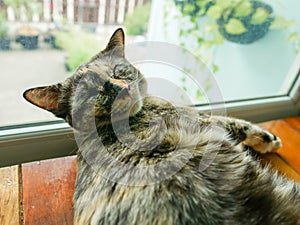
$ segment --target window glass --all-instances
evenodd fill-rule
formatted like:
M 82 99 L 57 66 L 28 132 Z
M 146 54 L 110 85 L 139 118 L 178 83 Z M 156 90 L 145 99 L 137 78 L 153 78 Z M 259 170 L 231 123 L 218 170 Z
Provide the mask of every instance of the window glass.
M 87 1 L 81 0 L 0 0 L 0 66 L 1 70 L 0 77 L 0 88 L 1 92 L 0 99 L 1 108 L 0 115 L 0 127 L 14 125 L 58 120 L 52 114 L 38 108 L 25 101 L 22 96 L 24 91 L 29 88 L 57 83 L 67 78 L 79 65 L 88 60 L 105 46 L 111 34 L 120 26 L 125 28 L 127 35 L 127 43 L 144 40 L 146 37 L 151 6 L 151 0 L 93 0 Z
M 149 30 L 149 39 L 156 41 L 166 41 L 186 48 L 206 63 L 212 71 L 225 101 L 260 98 L 287 94 L 296 77 L 300 62 L 298 57 L 300 38 L 300 18 L 298 10 L 300 2 L 295 0 L 210 0 L 195 1 L 175 0 L 153 1 L 153 9 Z
M 32 87 L 52 84 L 63 80 L 73 72 L 77 66 L 86 61 L 104 47 L 108 39 L 117 27 L 125 27 L 127 44 L 143 41 L 156 41 L 172 44 L 175 48 L 188 49 L 195 58 L 200 58 L 199 65 L 205 62 L 206 67 L 197 74 L 201 85 L 195 84 L 195 79 L 185 67 L 163 61 L 133 62 L 148 77 L 150 94 L 158 95 L 181 104 L 198 104 L 214 102 L 262 98 L 287 94 L 295 80 L 300 63 L 297 57 L 300 46 L 300 17 L 297 10 L 300 6 L 299 2 L 295 0 L 169 0 L 95 0 L 91 1 L 79 0 L 1 0 L 0 5 L 0 48 L 0 65 L 1 69 L 0 126 L 12 125 L 57 120 L 53 115 L 31 105 L 22 98 L 23 91 Z M 189 64 L 188 56 L 183 59 L 176 55 L 182 64 Z M 156 46 L 154 50 L 159 53 L 164 49 Z

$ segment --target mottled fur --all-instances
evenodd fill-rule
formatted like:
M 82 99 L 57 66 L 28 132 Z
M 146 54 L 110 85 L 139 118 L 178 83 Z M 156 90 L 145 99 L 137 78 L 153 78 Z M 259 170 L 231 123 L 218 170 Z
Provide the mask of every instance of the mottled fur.
M 78 152 L 78 170 L 74 198 L 74 225 L 96 225 L 101 224 L 118 225 L 176 225 L 214 225 L 219 224 L 240 225 L 295 225 L 300 224 L 300 190 L 299 185 L 262 166 L 258 160 L 249 153 L 248 146 L 262 153 L 276 151 L 280 146 L 280 139 L 254 125 L 242 120 L 202 114 L 190 108 L 177 107 L 162 99 L 147 96 L 146 82 L 141 73 L 124 59 L 124 34 L 120 28 L 113 35 L 106 49 L 78 68 L 75 74 L 64 82 L 56 85 L 31 89 L 23 93 L 26 99 L 38 106 L 52 112 L 57 116 L 65 119 L 74 129 L 80 148 Z M 124 134 L 127 123 L 129 122 L 130 132 Z M 116 133 L 116 128 L 122 135 L 121 139 Z M 97 132 L 93 134 L 93 124 Z

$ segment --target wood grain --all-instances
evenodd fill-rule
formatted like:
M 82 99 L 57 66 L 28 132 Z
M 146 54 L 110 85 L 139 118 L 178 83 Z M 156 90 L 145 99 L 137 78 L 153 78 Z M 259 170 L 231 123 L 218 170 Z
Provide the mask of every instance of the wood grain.
M 20 211 L 19 202 L 20 198 L 19 189 L 20 191 L 19 184 L 19 166 L 12 166 L 14 167 L 0 168 L 0 224 L 3 225 L 20 225 Z
M 72 199 L 74 191 L 74 185 L 76 177 L 76 159 L 73 155 L 72 157 L 68 157 L 48 160 L 26 164 L 22 164 L 23 192 L 24 225 L 52 225 L 56 224 L 61 225 L 73 225 L 73 208 Z
M 269 154 L 264 154 L 259 157 L 262 159 L 262 163 L 265 165 L 270 165 L 273 170 L 276 170 L 281 174 L 300 183 L 300 175 L 286 162 L 277 154 L 276 153 L 273 153 Z
M 260 124 L 259 125 L 263 128 L 270 131 L 280 137 L 282 141 L 283 147 L 279 149 L 277 153 L 283 160 L 286 164 L 290 166 L 295 173 L 300 174 L 300 117 L 296 117 L 294 118 L 288 118 L 290 119 L 272 121 Z M 271 158 L 270 160 L 271 164 L 273 163 Z M 289 174 L 288 170 L 285 172 Z
M 292 118 L 287 118 L 282 121 L 284 121 L 296 132 L 300 135 L 300 117 L 290 117 Z
M 282 120 L 277 120 L 279 121 L 274 121 L 269 129 L 272 132 L 281 138 L 282 140 L 283 147 L 282 148 L 278 150 L 278 154 L 298 173 L 300 174 L 300 138 L 299 133 L 289 126 L 289 124 Z

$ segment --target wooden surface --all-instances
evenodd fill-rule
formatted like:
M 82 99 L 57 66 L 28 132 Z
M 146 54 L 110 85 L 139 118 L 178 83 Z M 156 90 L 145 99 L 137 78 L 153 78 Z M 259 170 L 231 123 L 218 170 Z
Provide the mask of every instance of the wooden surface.
M 20 203 L 19 186 L 19 166 L 12 166 L 14 167 L 0 168 L 0 224 L 3 225 L 19 225 L 20 223 L 20 208 L 19 201 Z
M 35 225 L 39 224 L 44 225 L 69 225 L 73 224 L 73 211 L 72 198 L 74 191 L 74 186 L 76 174 L 76 157 L 67 157 L 65 158 L 61 158 L 30 163 L 22 165 L 22 175 L 23 203 L 24 225 Z
M 72 196 L 74 191 L 74 187 L 76 174 L 76 156 L 48 160 L 24 164 L 0 169 L 0 225 L 73 225 L 73 211 Z M 281 138 L 283 142 L 283 147 L 276 153 L 261 155 L 262 163 L 270 165 L 276 170 L 290 178 L 300 182 L 300 117 L 296 117 L 259 124 L 263 128 L 269 130 Z
M 300 182 L 300 117 L 291 118 L 282 120 L 277 120 L 264 123 L 261 123 L 260 126 L 265 129 L 270 131 L 276 135 L 281 138 L 283 146 L 279 149 L 277 153 L 268 154 L 266 155 L 262 155 L 262 159 L 264 159 L 264 163 L 268 163 L 280 172 L 290 178 Z

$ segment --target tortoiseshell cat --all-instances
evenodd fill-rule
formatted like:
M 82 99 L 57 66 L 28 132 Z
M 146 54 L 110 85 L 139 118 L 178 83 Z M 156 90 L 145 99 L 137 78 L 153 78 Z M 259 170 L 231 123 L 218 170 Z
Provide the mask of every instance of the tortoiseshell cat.
M 106 48 L 86 63 L 80 66 L 72 77 L 61 83 L 55 85 L 30 89 L 24 93 L 24 97 L 32 103 L 51 112 L 58 117 L 65 119 L 74 129 L 80 149 L 78 153 L 78 168 L 74 199 L 74 224 L 79 225 L 117 224 L 122 225 L 199 225 L 203 224 L 258 225 L 300 225 L 300 190 L 299 185 L 262 166 L 247 150 L 248 146 L 261 153 L 276 151 L 281 145 L 280 139 L 268 132 L 248 122 L 237 119 L 206 115 L 189 108 L 177 107 L 162 99 L 147 96 L 147 86 L 142 74 L 124 58 L 124 34 L 122 29 L 118 29 L 111 38 Z M 205 168 L 201 169 L 199 165 L 205 164 L 204 157 L 212 156 Z

